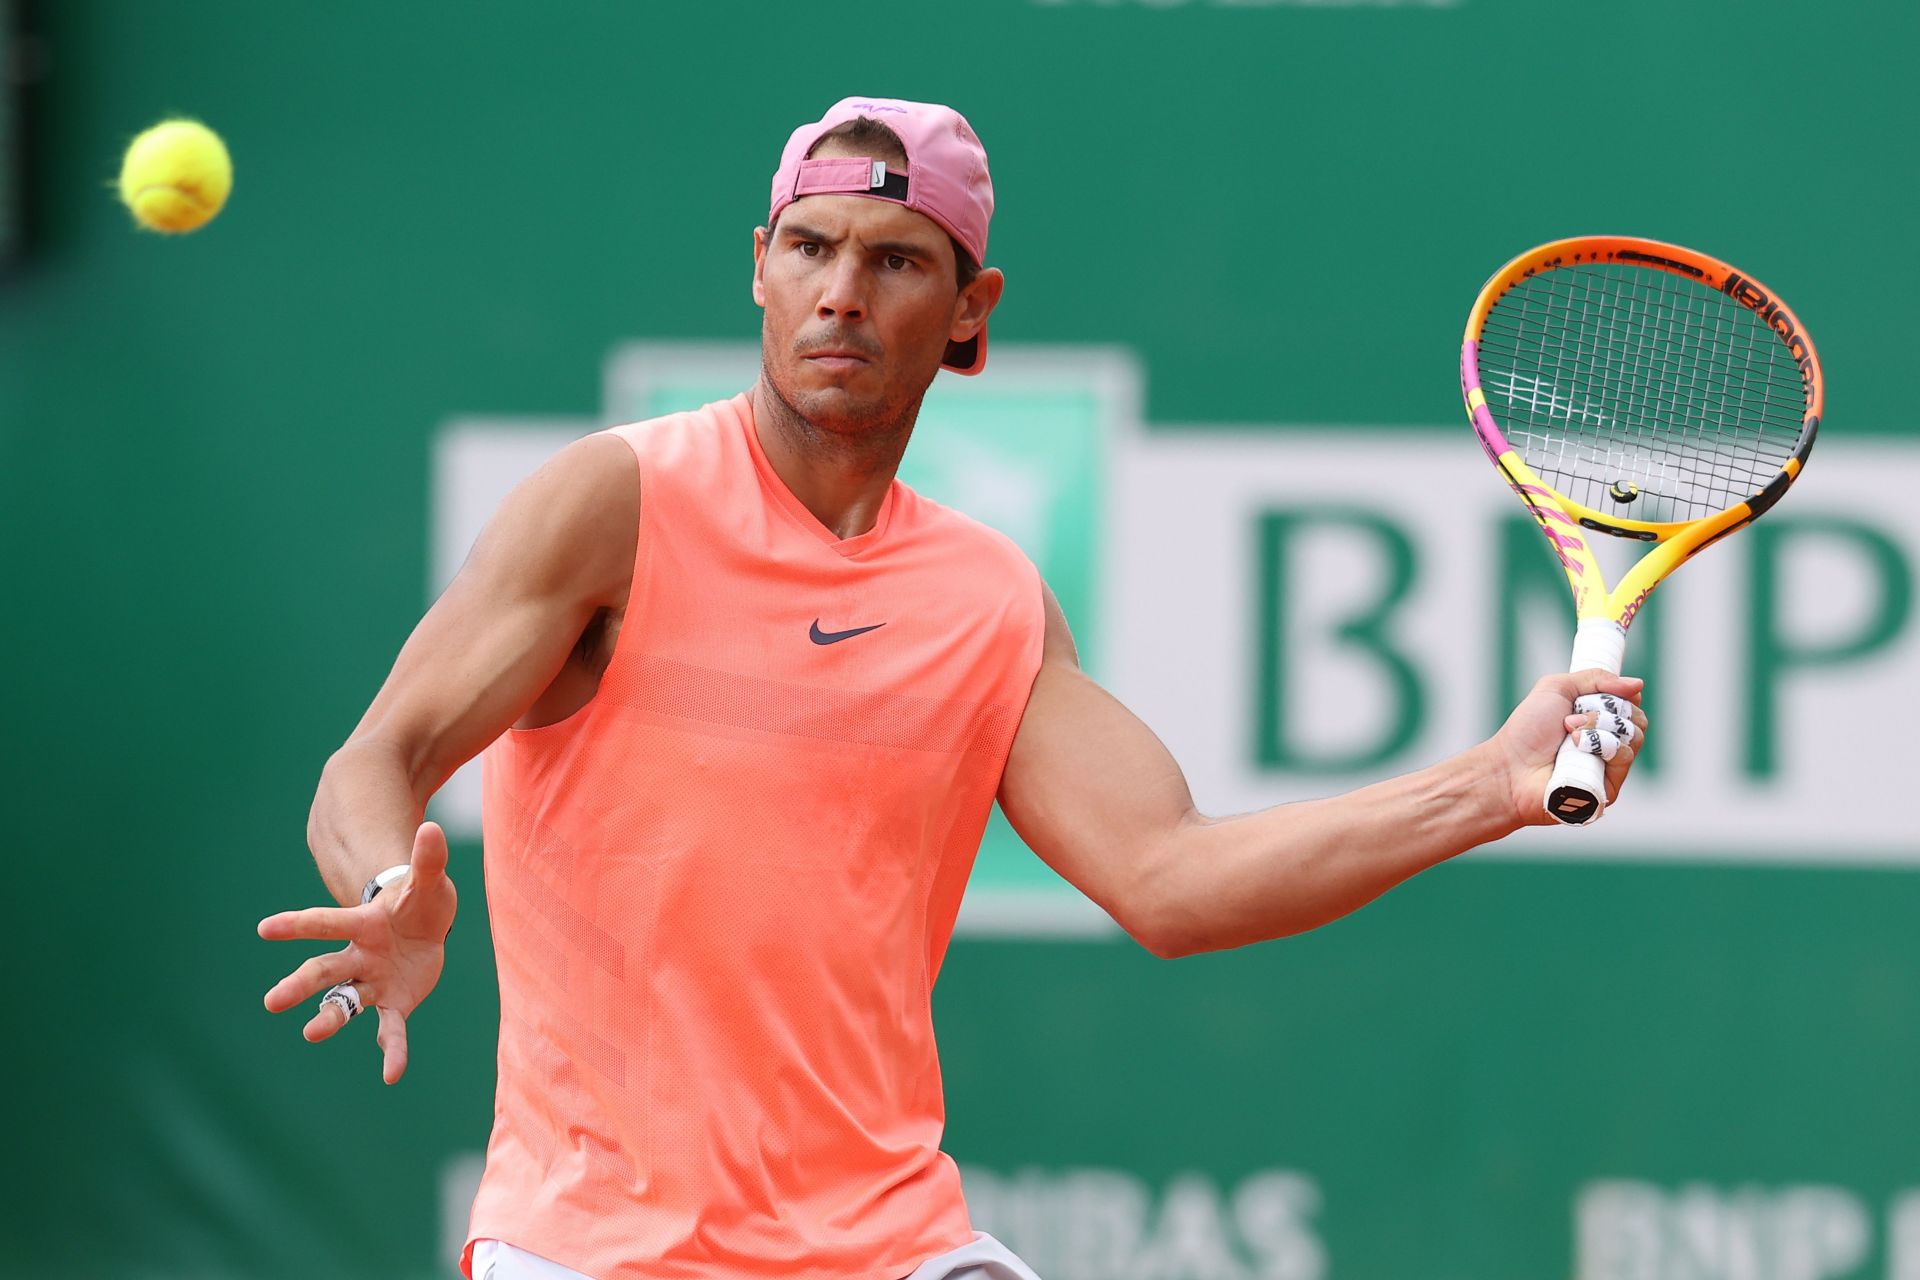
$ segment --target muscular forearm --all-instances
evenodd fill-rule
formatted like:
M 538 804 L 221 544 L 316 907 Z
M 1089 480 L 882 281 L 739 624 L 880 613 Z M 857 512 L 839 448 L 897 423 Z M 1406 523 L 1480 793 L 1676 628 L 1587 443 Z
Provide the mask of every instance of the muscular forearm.
M 1081 671 L 1057 601 L 1042 590 L 1047 629 L 1043 659 L 1001 781 L 1000 804 L 1029 847 L 1152 951 L 1165 957 L 1230 948 L 1309 930 L 1357 909 L 1427 867 L 1548 817 L 1540 805 L 1558 752 L 1571 732 L 1622 718 L 1619 707 L 1575 710 L 1582 695 L 1599 694 L 1637 704 L 1642 682 L 1596 670 L 1541 678 L 1492 739 L 1431 768 L 1344 795 L 1217 821 L 1198 814 L 1178 763 L 1147 726 Z M 1619 743 L 1607 766 L 1609 798 L 1618 791 L 1632 762 L 1634 735 L 1613 734 Z M 1629 715 L 1640 734 L 1648 727 L 1636 704 Z
M 1165 956 L 1231 948 L 1306 931 L 1349 913 L 1426 868 L 1515 830 L 1512 806 L 1483 747 L 1429 768 L 1337 797 L 1286 805 L 1221 821 L 1195 816 L 1162 841 L 1157 871 L 1150 880 L 1153 950 Z
M 324 769 L 308 821 L 309 845 L 323 881 L 339 903 L 356 904 L 367 880 L 385 868 L 408 862 L 416 831 L 424 815 L 425 801 L 416 794 L 414 781 L 402 752 L 373 739 L 349 742 L 331 757 Z

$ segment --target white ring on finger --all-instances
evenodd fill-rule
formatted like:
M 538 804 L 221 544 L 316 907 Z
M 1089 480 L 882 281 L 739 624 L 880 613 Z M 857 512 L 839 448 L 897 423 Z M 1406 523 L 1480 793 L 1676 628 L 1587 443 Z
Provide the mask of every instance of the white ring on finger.
M 364 1011 L 364 1004 L 356 988 L 350 983 L 342 983 L 332 987 L 321 998 L 321 1006 L 334 1005 L 342 1011 L 348 1021 L 357 1016 Z

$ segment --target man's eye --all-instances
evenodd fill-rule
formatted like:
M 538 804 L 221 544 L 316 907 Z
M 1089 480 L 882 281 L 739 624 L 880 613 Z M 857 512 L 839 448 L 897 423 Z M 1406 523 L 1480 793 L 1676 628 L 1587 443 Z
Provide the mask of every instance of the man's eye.
M 815 242 L 802 241 L 797 243 L 797 249 L 804 256 L 811 258 L 819 256 L 821 246 Z
M 911 265 L 911 260 L 899 254 L 889 254 L 885 261 L 889 270 L 902 271 Z

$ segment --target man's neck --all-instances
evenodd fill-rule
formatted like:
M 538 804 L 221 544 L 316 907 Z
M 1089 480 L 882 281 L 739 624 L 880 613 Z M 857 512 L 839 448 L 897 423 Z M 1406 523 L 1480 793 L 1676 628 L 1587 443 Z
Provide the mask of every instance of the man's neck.
M 762 449 L 775 474 L 820 523 L 842 540 L 870 531 L 876 522 L 911 435 L 917 404 L 897 423 L 877 425 L 857 440 L 822 430 L 786 403 L 762 376 L 751 391 L 755 430 Z

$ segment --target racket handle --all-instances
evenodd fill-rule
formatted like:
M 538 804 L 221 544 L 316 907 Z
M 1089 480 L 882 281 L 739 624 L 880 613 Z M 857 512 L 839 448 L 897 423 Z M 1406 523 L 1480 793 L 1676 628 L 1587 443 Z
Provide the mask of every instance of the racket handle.
M 1561 743 L 1543 801 L 1546 813 L 1555 820 L 1566 825 L 1585 826 L 1600 818 L 1605 809 L 1605 761 L 1579 747 L 1571 734 Z M 1575 672 L 1596 668 L 1618 674 L 1623 666 L 1626 638 L 1626 630 L 1610 619 L 1585 619 L 1578 624 L 1569 670 Z

